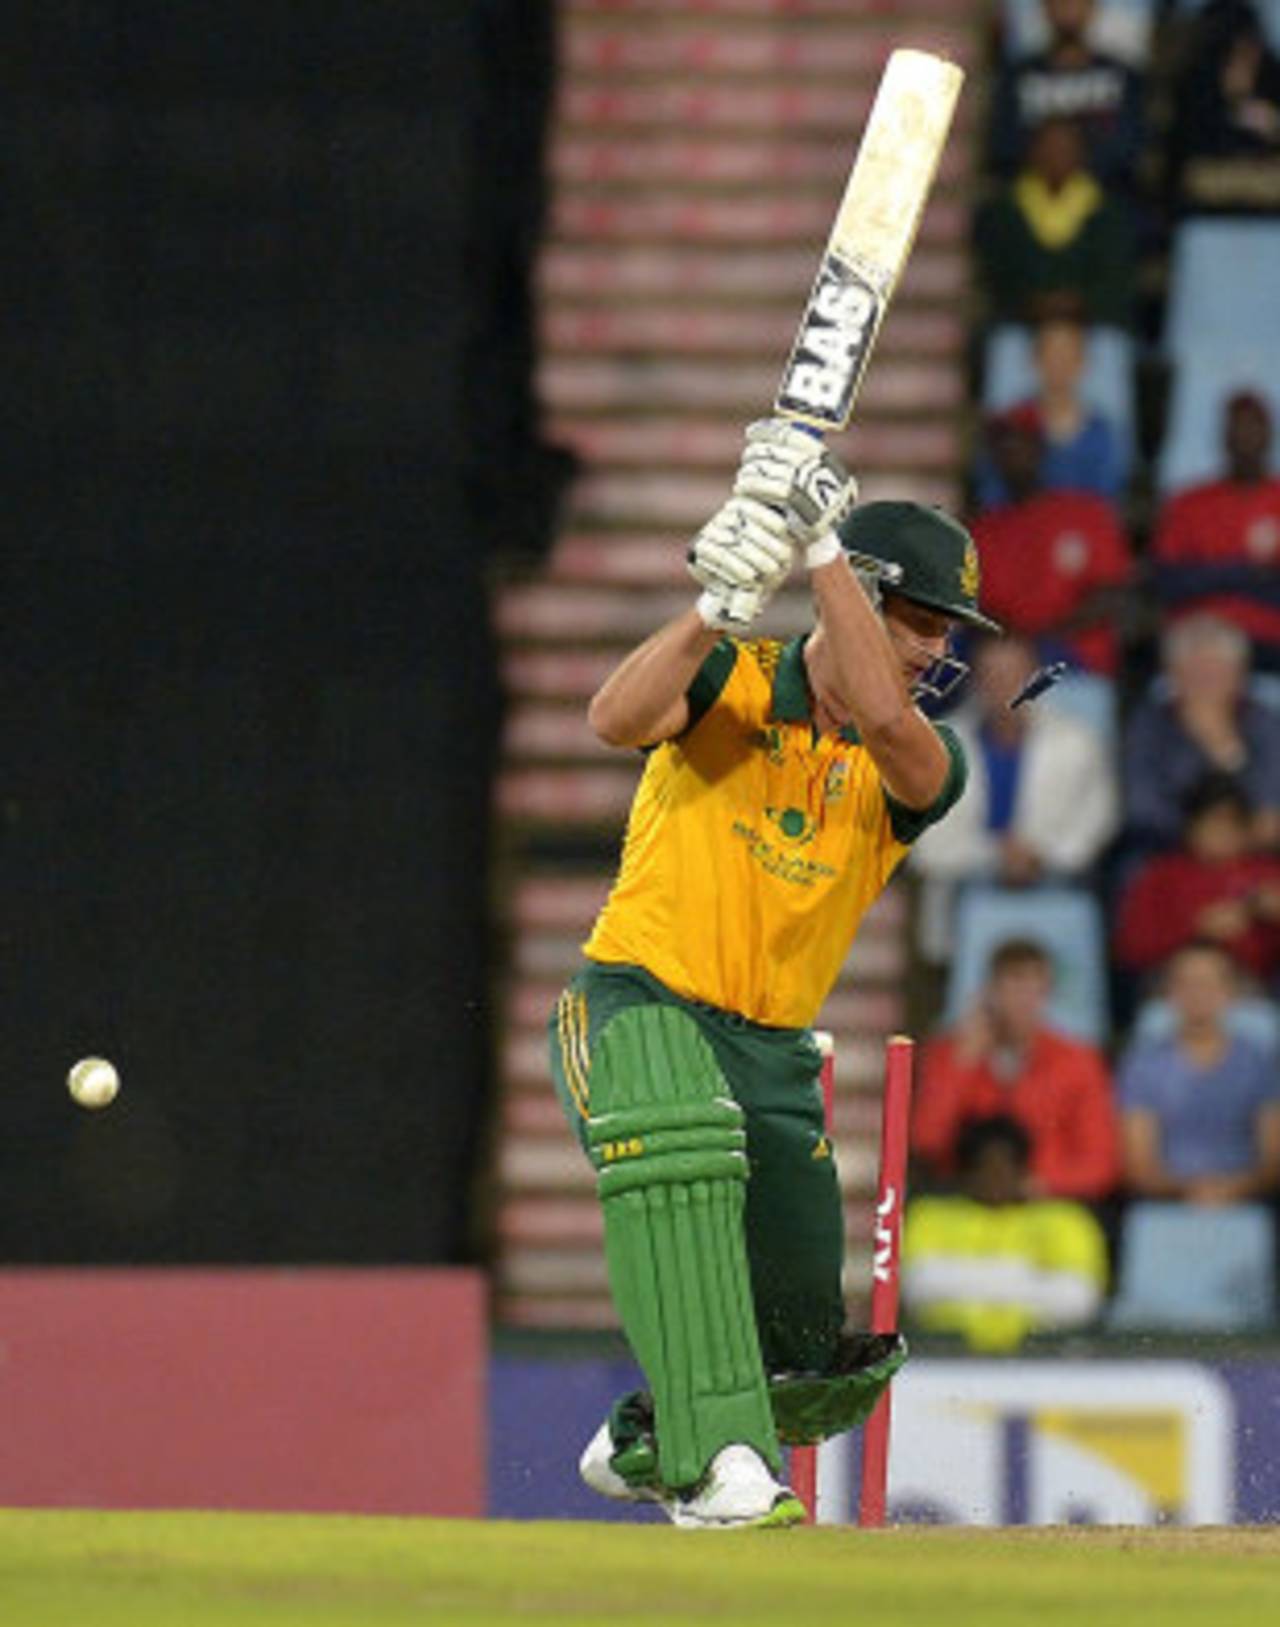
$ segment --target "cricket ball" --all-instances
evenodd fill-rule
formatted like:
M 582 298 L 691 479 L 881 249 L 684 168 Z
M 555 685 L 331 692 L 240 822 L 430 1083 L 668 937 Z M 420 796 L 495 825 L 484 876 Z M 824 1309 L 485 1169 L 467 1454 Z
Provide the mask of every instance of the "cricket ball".
M 104 1108 L 112 1102 L 118 1093 L 120 1082 L 119 1074 L 112 1063 L 102 1058 L 90 1057 L 77 1062 L 69 1071 L 67 1083 L 70 1094 L 80 1106 L 90 1109 Z

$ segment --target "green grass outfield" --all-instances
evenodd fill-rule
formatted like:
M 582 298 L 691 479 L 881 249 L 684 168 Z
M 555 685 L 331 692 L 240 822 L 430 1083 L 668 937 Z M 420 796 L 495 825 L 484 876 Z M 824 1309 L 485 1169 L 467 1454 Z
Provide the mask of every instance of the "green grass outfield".
M 1045 1627 L 1151 1623 L 1163 1627 L 1234 1627 L 1280 1620 L 1280 1530 L 1146 1531 L 810 1530 L 709 1535 L 646 1527 L 209 1514 L 145 1514 L 0 1511 L 0 1620 L 8 1627 L 205 1627 L 260 1623 L 267 1627 L 365 1627 L 561 1623 L 571 1627 L 694 1627 L 854 1623 L 874 1627 Z

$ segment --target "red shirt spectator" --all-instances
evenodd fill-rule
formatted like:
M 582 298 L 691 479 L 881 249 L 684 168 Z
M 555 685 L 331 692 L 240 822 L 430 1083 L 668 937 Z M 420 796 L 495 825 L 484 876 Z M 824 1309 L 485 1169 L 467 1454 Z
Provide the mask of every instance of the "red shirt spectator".
M 971 528 L 980 552 L 984 607 L 993 618 L 1029 637 L 1057 636 L 1083 667 L 1111 676 L 1118 672 L 1120 651 L 1113 621 L 1103 620 L 1073 630 L 1071 625 L 1096 589 L 1126 585 L 1131 575 L 1131 558 L 1112 505 L 1091 494 L 1069 491 L 1047 491 L 993 510 L 975 519 Z
M 1189 799 L 1183 847 L 1150 860 L 1131 878 L 1119 902 L 1115 943 L 1117 960 L 1134 971 L 1147 972 L 1161 964 L 1182 946 L 1196 939 L 1213 940 L 1241 967 L 1266 982 L 1280 970 L 1280 858 L 1251 850 L 1252 809 L 1234 779 L 1215 775 L 1196 787 Z
M 1224 414 L 1223 439 L 1227 468 L 1223 478 L 1189 488 L 1170 499 L 1151 543 L 1156 589 L 1173 614 L 1208 610 L 1230 621 L 1273 655 L 1280 655 L 1280 479 L 1269 473 L 1271 421 L 1265 402 L 1250 392 L 1239 392 L 1227 402 Z
M 913 1148 L 938 1177 L 952 1174 L 957 1137 L 967 1120 L 998 1115 L 1013 1117 L 1026 1129 L 1031 1141 L 1031 1175 L 1040 1195 L 1092 1201 L 1110 1194 L 1121 1174 L 1118 1130 L 1106 1064 L 1097 1048 L 1052 1030 L 1042 1020 L 1053 980 L 1047 953 L 1037 944 L 1014 939 L 997 948 L 986 993 L 978 1009 L 953 1031 L 938 1038 L 925 1049 L 912 1130 Z
M 1081 666 L 1112 676 L 1120 666 L 1114 590 L 1127 585 L 1132 575 L 1132 559 L 1114 508 L 1104 499 L 1084 492 L 1040 489 L 1042 435 L 1035 418 L 1017 409 L 993 421 L 989 428 L 989 452 L 1012 500 L 977 517 L 970 526 L 980 553 L 984 607 L 1008 628 L 1032 639 L 1057 641 Z
M 1254 485 L 1240 485 L 1226 478 L 1189 488 L 1170 501 L 1153 542 L 1153 556 L 1160 566 L 1237 564 L 1280 573 L 1280 478 L 1270 477 Z M 1212 612 L 1235 623 L 1253 639 L 1280 646 L 1280 606 L 1268 604 L 1247 594 L 1209 591 L 1186 608 Z

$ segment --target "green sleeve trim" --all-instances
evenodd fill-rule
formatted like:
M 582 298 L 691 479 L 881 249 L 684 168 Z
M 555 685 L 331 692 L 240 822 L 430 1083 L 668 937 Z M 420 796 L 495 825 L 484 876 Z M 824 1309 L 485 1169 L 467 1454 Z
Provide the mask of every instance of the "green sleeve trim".
M 899 802 L 886 790 L 884 794 L 895 839 L 909 846 L 928 828 L 943 818 L 959 799 L 967 784 L 968 766 L 963 748 L 953 730 L 947 724 L 933 724 L 947 752 L 949 760 L 948 772 L 940 793 L 933 803 L 922 809 L 910 808 Z
M 727 637 L 718 642 L 704 661 L 686 692 L 689 715 L 684 733 L 688 733 L 698 724 L 719 698 L 736 664 L 738 653 L 737 646 Z

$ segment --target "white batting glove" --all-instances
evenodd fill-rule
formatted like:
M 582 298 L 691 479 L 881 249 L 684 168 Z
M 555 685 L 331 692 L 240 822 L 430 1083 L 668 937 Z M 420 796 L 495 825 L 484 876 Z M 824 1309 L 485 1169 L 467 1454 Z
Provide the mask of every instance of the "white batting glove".
M 706 625 L 738 630 L 750 625 L 785 580 L 795 559 L 795 549 L 785 515 L 747 497 L 731 497 L 695 537 L 688 554 L 689 571 L 705 590 L 697 604 Z
M 837 457 L 814 436 L 784 419 L 759 420 L 747 427 L 745 444 L 733 492 L 786 511 L 793 539 L 806 554 L 806 564 L 811 567 L 837 557 L 841 547 L 832 533 L 857 502 L 858 486 Z
M 695 609 L 706 627 L 724 632 L 742 634 L 750 628 L 772 597 L 774 589 L 754 588 L 726 589 L 708 588 L 696 599 Z

